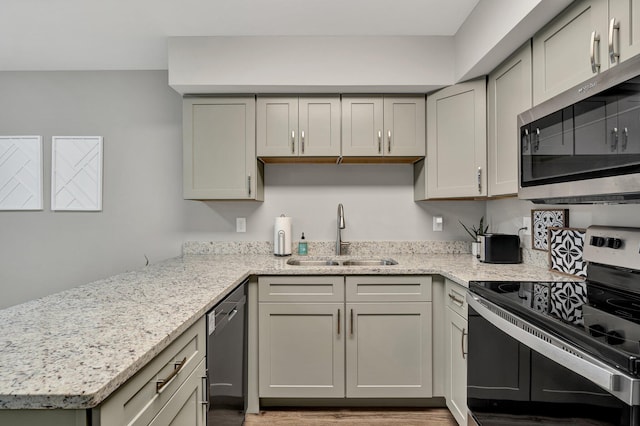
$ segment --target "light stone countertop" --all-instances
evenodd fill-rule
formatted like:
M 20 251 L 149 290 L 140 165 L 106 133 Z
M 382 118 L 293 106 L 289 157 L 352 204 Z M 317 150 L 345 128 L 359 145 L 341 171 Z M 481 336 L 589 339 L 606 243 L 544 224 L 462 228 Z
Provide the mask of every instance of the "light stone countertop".
M 576 281 L 569 277 L 551 273 L 539 267 L 525 264 L 511 265 L 482 264 L 469 254 L 384 254 L 400 262 L 393 266 L 363 267 L 323 266 L 309 267 L 286 265 L 287 259 L 264 254 L 242 255 L 188 255 L 149 266 L 141 270 L 121 274 L 39 299 L 1 310 L 0 359 L 0 409 L 56 408 L 81 409 L 95 407 L 151 360 L 246 278 L 252 275 L 268 275 L 433 274 L 442 275 L 466 286 L 473 280 L 565 281 Z

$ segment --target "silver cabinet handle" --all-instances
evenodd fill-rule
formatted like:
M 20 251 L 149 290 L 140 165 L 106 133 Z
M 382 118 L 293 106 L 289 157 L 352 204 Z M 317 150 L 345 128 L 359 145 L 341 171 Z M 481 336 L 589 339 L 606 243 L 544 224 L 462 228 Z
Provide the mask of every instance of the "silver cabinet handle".
M 182 361 L 174 362 L 174 370 L 172 370 L 166 378 L 162 379 L 158 379 L 156 382 L 156 393 L 160 393 L 169 382 L 179 373 L 186 363 L 188 357 L 184 357 Z
M 622 141 L 621 147 L 622 151 L 626 151 L 628 142 L 628 129 L 626 126 L 623 130 Z
M 613 152 L 617 151 L 618 139 L 618 128 L 616 127 L 614 127 L 611 132 L 611 151 Z
M 353 309 L 351 309 L 350 312 L 350 333 L 353 337 L 354 331 L 354 318 Z
M 464 305 L 464 301 L 463 300 L 458 298 L 453 294 L 449 293 L 451 294 L 448 294 L 449 298 L 454 302 L 462 306 Z
M 480 193 L 482 192 L 481 177 L 481 167 L 478 167 L 477 174 L 477 178 L 478 192 Z
M 533 145 L 532 146 L 532 150 L 533 152 L 537 152 L 539 148 L 540 140 L 540 129 L 538 128 L 536 128 L 535 144 Z
M 615 18 L 611 18 L 609 25 L 608 44 L 608 50 L 610 61 L 612 64 L 616 62 L 620 55 L 615 52 L 614 41 L 614 32 L 616 29 L 619 33 L 620 23 L 618 22 L 617 24 Z
M 388 153 L 392 152 L 391 151 L 391 143 L 392 135 L 391 130 L 388 130 Z
M 295 132 L 293 129 L 291 132 L 291 138 L 292 154 L 295 154 Z
M 208 398 L 208 381 L 207 376 L 202 376 L 202 384 L 203 388 L 202 395 L 202 399 L 201 404 L 204 406 L 208 406 L 209 403 Z
M 600 67 L 600 63 L 596 62 L 596 41 L 599 45 L 600 38 L 596 33 L 596 31 L 591 32 L 590 52 L 590 56 L 591 68 L 593 73 L 597 73 L 599 71 Z
M 247 179 L 248 185 L 248 196 L 250 197 L 252 193 L 251 186 L 251 175 L 248 175 Z
M 305 146 L 305 134 L 303 129 L 301 132 L 301 153 L 304 154 Z
M 464 340 L 465 336 L 469 333 L 466 332 L 466 328 L 463 328 L 461 336 L 461 348 L 462 358 L 465 359 L 466 359 L 467 352 L 465 352 L 464 347 Z
M 342 310 L 338 309 L 337 314 L 337 334 L 340 335 L 341 331 L 341 317 L 340 313 L 341 311 Z
M 378 152 L 381 153 L 382 153 L 382 145 L 381 147 L 382 141 L 382 133 L 379 129 L 378 134 Z
M 522 140 L 522 147 L 523 153 L 524 153 L 528 152 L 530 145 L 530 140 L 529 131 L 526 127 L 524 130 L 524 134 Z

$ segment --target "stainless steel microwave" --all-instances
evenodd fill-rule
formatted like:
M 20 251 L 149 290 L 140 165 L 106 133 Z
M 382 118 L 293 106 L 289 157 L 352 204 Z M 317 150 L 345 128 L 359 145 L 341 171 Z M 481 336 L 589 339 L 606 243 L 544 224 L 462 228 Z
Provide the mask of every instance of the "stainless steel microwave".
M 519 178 L 519 198 L 549 204 L 610 203 L 640 203 L 640 55 L 610 69 L 587 81 L 519 115 L 518 124 L 520 135 Z

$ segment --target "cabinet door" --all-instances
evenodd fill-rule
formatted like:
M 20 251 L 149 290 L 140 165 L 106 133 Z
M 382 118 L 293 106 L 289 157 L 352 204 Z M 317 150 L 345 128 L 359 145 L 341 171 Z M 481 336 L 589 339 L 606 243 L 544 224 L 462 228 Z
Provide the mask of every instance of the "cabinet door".
M 257 104 L 256 131 L 257 131 L 256 148 L 258 156 L 297 156 L 299 153 L 298 114 L 298 97 L 258 97 Z
M 195 370 L 150 423 L 149 426 L 206 426 L 207 405 L 206 404 L 206 391 L 203 384 L 206 379 L 206 368 L 205 360 L 202 360 Z
M 183 104 L 183 191 L 185 199 L 260 199 L 261 176 L 258 176 L 255 151 L 255 100 L 251 98 L 185 98 Z
M 513 194 L 518 192 L 518 175 L 519 131 L 517 123 L 517 115 L 532 107 L 532 94 L 531 83 L 532 79 L 531 48 L 529 41 L 522 48 L 490 74 L 488 82 L 488 157 L 487 161 L 488 173 L 488 188 L 490 196 Z
M 342 156 L 383 156 L 383 97 L 342 97 Z
M 341 145 L 340 141 L 341 127 L 341 107 L 339 95 L 330 97 L 318 97 L 300 98 L 299 103 L 299 154 L 302 156 L 339 156 Z
M 426 147 L 425 134 L 425 101 L 424 97 L 388 97 L 384 96 L 384 136 L 383 150 L 385 156 L 424 156 Z
M 345 332 L 344 305 L 339 303 L 259 303 L 259 397 L 344 397 L 344 338 Z
M 575 2 L 548 25 L 535 35 L 533 41 L 533 98 L 534 106 L 586 80 L 608 68 L 607 47 L 607 30 L 608 2 L 601 0 L 587 0 Z M 595 65 L 592 68 L 592 59 L 591 52 L 592 44 L 594 49 L 593 61 Z M 599 40 L 592 43 L 593 32 Z
M 431 302 L 411 303 L 351 303 L 346 305 L 348 315 L 347 328 L 347 397 L 432 397 L 432 359 Z
M 486 82 L 484 78 L 447 87 L 427 97 L 427 198 L 475 197 L 487 195 L 486 156 Z
M 608 59 L 610 66 L 613 66 L 621 61 L 624 61 L 640 53 L 640 0 L 609 0 L 609 25 L 614 24 L 619 26 L 619 30 L 614 30 L 612 34 L 613 36 L 613 55 L 611 55 L 611 50 L 607 48 L 609 57 Z
M 467 418 L 467 372 L 466 347 L 467 321 L 450 308 L 446 308 L 446 322 L 447 326 L 446 339 L 446 366 L 445 397 L 447 406 L 457 421 L 460 425 L 466 424 Z

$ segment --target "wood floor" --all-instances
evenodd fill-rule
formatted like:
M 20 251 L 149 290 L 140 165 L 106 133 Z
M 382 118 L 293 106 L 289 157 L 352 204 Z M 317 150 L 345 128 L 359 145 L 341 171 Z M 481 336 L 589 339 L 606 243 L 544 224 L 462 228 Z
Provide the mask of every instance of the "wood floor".
M 381 425 L 414 426 L 453 426 L 457 424 L 448 410 L 443 408 L 407 409 L 306 409 L 283 409 L 262 411 L 258 414 L 246 414 L 244 426 L 266 425 L 283 426 L 328 426 L 333 425 L 350 426 Z

